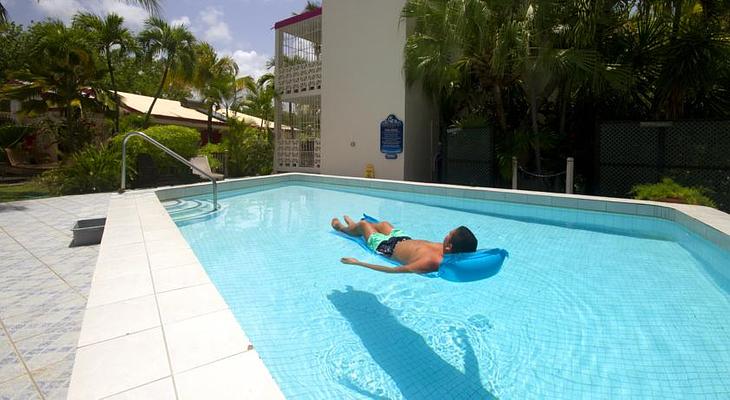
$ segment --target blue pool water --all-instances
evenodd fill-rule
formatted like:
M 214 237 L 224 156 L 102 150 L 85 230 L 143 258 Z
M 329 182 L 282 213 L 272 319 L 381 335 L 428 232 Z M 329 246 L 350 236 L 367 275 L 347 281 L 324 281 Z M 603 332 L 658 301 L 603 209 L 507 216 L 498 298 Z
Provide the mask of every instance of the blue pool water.
M 643 399 L 730 398 L 730 285 L 724 270 L 730 267 L 730 256 L 671 223 L 657 219 L 472 201 L 436 199 L 442 207 L 433 206 L 434 196 L 409 194 L 389 199 L 324 186 L 278 185 L 259 191 L 225 192 L 221 199 L 222 211 L 205 218 L 195 218 L 195 204 L 206 204 L 205 196 L 169 202 L 165 205 L 288 399 L 474 399 L 483 398 L 518 399 L 639 398 Z M 414 275 L 383 274 L 338 262 L 343 255 L 383 263 L 355 243 L 333 234 L 329 225 L 332 216 L 358 216 L 364 212 L 391 221 L 416 237 L 440 242 L 449 230 L 461 224 L 471 227 L 483 248 L 505 247 L 511 253 L 500 273 L 484 281 L 457 283 Z M 562 211 L 571 223 L 538 223 L 539 216 Z M 498 215 L 503 208 L 510 218 Z M 472 212 L 482 206 L 486 213 Z

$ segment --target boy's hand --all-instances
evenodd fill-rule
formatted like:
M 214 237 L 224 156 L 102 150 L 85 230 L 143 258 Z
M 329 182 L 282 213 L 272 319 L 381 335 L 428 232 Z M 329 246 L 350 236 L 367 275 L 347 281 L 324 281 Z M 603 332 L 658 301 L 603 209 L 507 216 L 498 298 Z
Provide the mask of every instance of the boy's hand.
M 360 263 L 357 259 L 349 257 L 343 257 L 342 259 L 341 257 L 341 262 L 345 264 L 351 264 L 356 265 Z

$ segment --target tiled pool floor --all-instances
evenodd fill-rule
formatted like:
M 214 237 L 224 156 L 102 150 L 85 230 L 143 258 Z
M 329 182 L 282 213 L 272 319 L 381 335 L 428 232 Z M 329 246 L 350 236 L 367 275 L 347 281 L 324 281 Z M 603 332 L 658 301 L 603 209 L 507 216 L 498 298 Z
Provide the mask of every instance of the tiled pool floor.
M 68 248 L 72 238 L 71 229 L 77 220 L 105 216 L 109 202 L 109 194 L 91 194 L 6 203 L 0 203 L 0 399 L 65 399 L 73 366 L 76 347 L 98 252 L 98 246 Z

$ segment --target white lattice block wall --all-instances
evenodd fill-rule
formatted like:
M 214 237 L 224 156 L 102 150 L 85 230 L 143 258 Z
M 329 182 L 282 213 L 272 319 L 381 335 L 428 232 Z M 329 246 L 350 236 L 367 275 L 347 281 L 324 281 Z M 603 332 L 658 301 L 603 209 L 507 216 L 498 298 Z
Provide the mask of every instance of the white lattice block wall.
M 277 144 L 278 162 L 280 167 L 295 167 L 299 166 L 299 139 L 282 139 Z
M 321 161 L 320 125 L 321 103 L 320 91 L 322 84 L 322 22 L 320 9 L 280 21 L 276 25 L 276 89 L 279 95 L 276 106 L 276 153 L 277 157 L 276 168 L 292 171 L 300 169 L 310 171 L 319 169 Z
M 278 72 L 276 76 L 276 88 L 280 94 L 291 94 L 298 93 L 320 89 L 322 84 L 321 61 L 315 61 L 283 67 Z

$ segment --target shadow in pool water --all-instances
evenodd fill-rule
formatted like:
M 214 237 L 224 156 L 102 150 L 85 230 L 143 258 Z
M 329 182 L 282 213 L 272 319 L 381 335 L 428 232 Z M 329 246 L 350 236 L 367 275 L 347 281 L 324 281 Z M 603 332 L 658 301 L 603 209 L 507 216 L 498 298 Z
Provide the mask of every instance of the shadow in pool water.
M 444 360 L 430 348 L 422 336 L 399 322 L 393 315 L 390 309 L 378 301 L 375 295 L 348 287 L 346 291 L 335 291 L 327 296 L 337 310 L 348 320 L 353 330 L 360 338 L 372 358 L 393 380 L 405 399 L 445 399 L 450 398 L 495 399 L 480 383 L 478 361 L 465 333 L 460 331 L 459 335 L 464 346 L 464 358 L 465 372 L 462 372 Z M 342 382 L 349 388 L 372 398 L 382 397 L 364 390 L 352 382 Z

